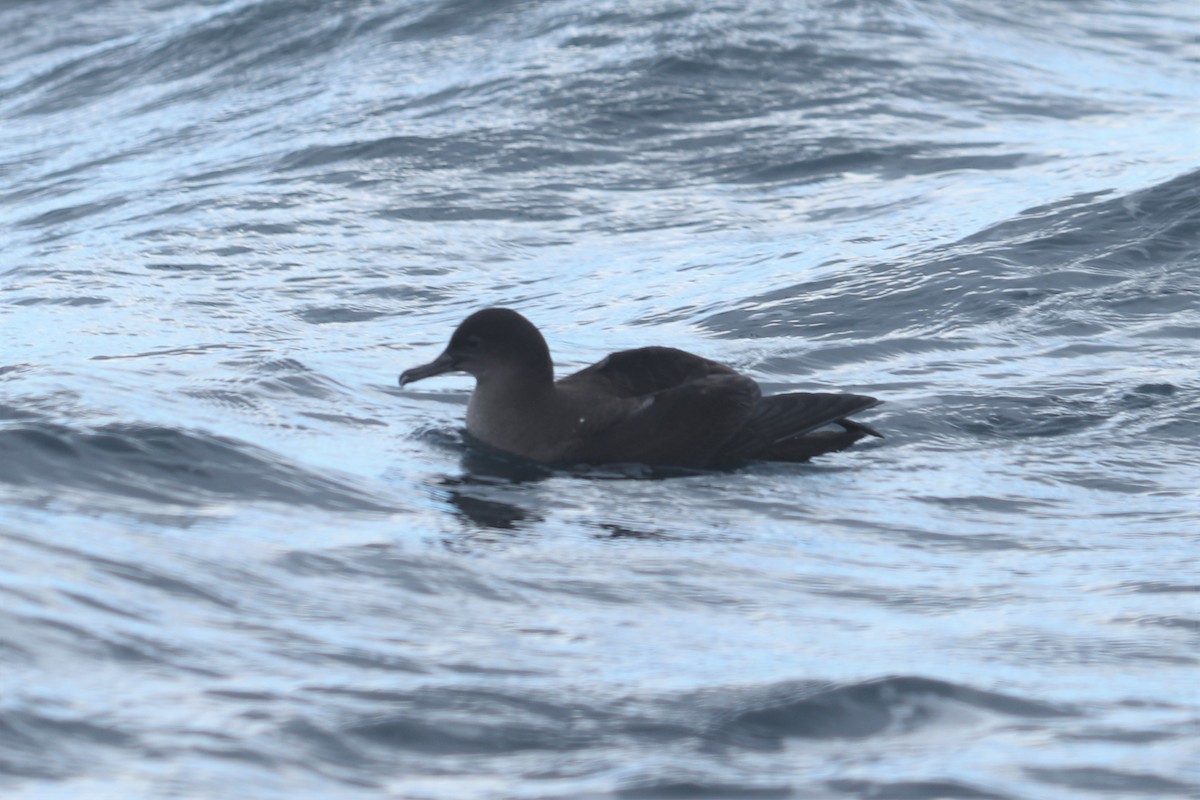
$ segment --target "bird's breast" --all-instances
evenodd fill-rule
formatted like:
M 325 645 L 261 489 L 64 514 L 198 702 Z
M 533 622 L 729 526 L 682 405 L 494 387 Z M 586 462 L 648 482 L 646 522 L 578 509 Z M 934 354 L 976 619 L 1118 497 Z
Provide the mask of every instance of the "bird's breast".
M 556 462 L 563 446 L 570 438 L 569 432 L 563 429 L 558 409 L 546 408 L 546 404 L 517 392 L 499 393 L 489 392 L 487 387 L 477 387 L 468 403 L 466 424 L 469 434 L 487 445 L 518 456 L 546 463 Z

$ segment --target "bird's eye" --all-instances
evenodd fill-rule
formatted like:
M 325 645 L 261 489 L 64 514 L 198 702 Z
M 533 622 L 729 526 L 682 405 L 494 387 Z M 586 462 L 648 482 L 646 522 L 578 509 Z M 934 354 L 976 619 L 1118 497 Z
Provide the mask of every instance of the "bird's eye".
M 473 350 L 478 349 L 480 343 L 480 339 L 475 336 L 471 336 L 466 339 L 464 343 L 467 348 Z

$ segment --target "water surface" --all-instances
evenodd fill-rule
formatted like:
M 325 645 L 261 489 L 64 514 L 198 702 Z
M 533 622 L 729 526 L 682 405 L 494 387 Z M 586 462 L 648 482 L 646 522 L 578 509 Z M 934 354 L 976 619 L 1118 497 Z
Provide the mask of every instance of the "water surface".
M 1194 3 L 1124 1 L 743 3 L 679 2 L 93 2 L 67 0 L 0 7 L 0 325 L 0 782 L 6 798 L 96 797 L 277 798 L 1174 798 L 1200 793 L 1197 538 L 1200 527 L 1200 59 Z M 675 346 L 736 365 L 772 390 L 851 390 L 886 400 L 865 418 L 888 435 L 808 465 L 767 465 L 662 478 L 624 470 L 516 474 L 466 450 L 460 432 L 470 381 L 450 376 L 399 391 L 396 374 L 435 355 L 459 319 L 482 305 L 512 305 L 544 328 L 561 373 L 644 343 Z

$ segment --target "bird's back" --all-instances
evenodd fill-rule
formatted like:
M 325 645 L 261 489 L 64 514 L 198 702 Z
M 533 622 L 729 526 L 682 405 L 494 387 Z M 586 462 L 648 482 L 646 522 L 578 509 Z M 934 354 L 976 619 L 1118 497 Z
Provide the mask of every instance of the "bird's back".
M 861 426 L 847 428 L 832 435 L 811 436 L 812 432 L 879 403 L 877 399 L 861 395 L 825 393 L 792 393 L 763 397 L 756 382 L 725 365 L 670 347 L 648 347 L 614 353 L 601 361 L 558 381 L 557 388 L 563 398 L 576 398 L 574 406 L 591 408 L 595 413 L 570 454 L 574 460 L 596 463 L 622 461 L 704 467 L 754 459 L 803 460 L 816 454 L 842 448 L 872 431 Z
M 573 389 L 577 387 L 593 393 L 625 398 L 640 398 L 713 375 L 739 375 L 736 371 L 727 366 L 675 348 L 653 346 L 615 352 L 598 362 L 558 381 L 560 387 Z

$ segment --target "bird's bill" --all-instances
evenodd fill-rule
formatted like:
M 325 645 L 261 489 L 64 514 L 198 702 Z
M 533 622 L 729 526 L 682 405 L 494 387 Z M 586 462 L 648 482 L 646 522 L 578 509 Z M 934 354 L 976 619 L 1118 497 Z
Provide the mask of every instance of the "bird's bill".
M 450 372 L 456 371 L 457 367 L 453 358 L 449 353 L 444 352 L 430 363 L 406 370 L 399 377 L 399 383 L 401 387 L 416 381 Z

